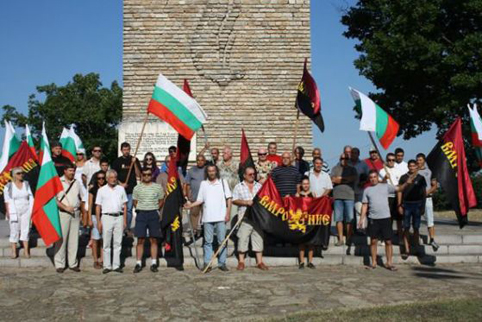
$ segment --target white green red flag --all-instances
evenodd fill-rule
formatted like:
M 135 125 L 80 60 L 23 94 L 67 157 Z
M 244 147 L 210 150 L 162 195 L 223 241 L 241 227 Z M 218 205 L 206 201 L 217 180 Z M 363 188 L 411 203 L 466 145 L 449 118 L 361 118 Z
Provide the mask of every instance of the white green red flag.
M 76 154 L 79 150 L 85 154 L 85 149 L 83 146 L 82 142 L 76 133 L 75 134 L 74 125 L 71 125 L 70 130 L 64 127 L 60 137 L 59 141 L 62 145 L 62 155 L 68 158 L 73 162 L 75 161 Z
M 27 143 L 29 148 L 32 153 L 32 155 L 36 162 L 37 160 L 38 162 L 38 157 L 36 152 L 32 135 L 28 125 L 26 125 L 25 128 L 25 140 Z
M 388 149 L 398 133 L 399 128 L 399 124 L 387 113 L 379 106 L 368 97 L 362 93 L 354 89 L 350 88 L 351 94 L 358 108 L 360 108 L 362 115 L 360 125 L 360 130 L 375 132 L 380 142 L 384 149 Z
M 148 112 L 155 115 L 172 126 L 176 131 L 186 139 L 190 140 L 198 129 L 206 122 L 207 115 L 199 104 L 190 95 L 174 84 L 161 74 L 158 78 L 150 101 L 148 107 Z
M 0 174 L 7 165 L 9 161 L 12 157 L 18 150 L 22 141 L 17 137 L 14 129 L 10 122 L 5 121 L 5 133 L 3 145 L 2 152 L 0 159 Z
M 42 130 L 41 143 L 42 154 L 41 165 L 35 197 L 32 216 L 32 220 L 41 236 L 47 246 L 50 245 L 58 240 L 62 237 L 58 207 L 56 201 L 57 194 L 63 190 L 62 185 L 58 176 L 54 165 L 51 158 L 50 149 L 48 139 L 44 125 Z
M 482 120 L 478 112 L 476 103 L 472 109 L 470 105 L 468 105 L 470 116 L 471 132 L 472 142 L 478 162 L 479 166 L 482 167 Z

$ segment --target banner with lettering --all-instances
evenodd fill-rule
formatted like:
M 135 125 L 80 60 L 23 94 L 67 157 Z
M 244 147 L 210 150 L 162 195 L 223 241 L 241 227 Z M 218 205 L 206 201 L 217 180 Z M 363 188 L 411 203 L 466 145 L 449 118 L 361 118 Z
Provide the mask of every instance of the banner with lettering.
M 280 195 L 270 176 L 253 200 L 253 205 L 247 209 L 246 216 L 246 220 L 252 224 L 255 229 L 261 233 L 270 235 L 277 239 L 288 243 L 297 244 L 309 244 L 319 246 L 328 246 L 329 242 L 330 231 L 332 215 L 332 200 L 328 197 L 315 198 L 307 197 L 297 197 L 287 196 L 282 199 Z
M 28 181 L 31 189 L 33 193 L 35 193 L 39 172 L 39 166 L 26 141 L 23 141 L 18 149 L 9 161 L 7 165 L 4 169 L 0 174 L 0 212 L 5 213 L 4 198 L 3 194 L 6 184 L 12 180 L 11 174 L 11 170 L 16 167 L 21 167 L 25 173 L 24 180 Z
M 468 223 L 468 215 L 469 208 L 475 207 L 477 203 L 466 163 L 466 159 L 462 133 L 461 119 L 458 118 L 433 149 L 427 157 L 427 163 L 432 172 L 432 176 L 437 179 L 450 202 L 456 214 L 459 224 L 461 228 Z

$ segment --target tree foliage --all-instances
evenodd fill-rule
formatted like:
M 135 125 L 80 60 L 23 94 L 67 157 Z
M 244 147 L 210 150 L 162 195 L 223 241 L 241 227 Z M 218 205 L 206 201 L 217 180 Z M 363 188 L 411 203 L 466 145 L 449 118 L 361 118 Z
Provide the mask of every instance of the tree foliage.
M 26 116 L 16 110 L 13 106 L 7 105 L 2 107 L 4 114 L 1 120 L 10 120 L 16 126 L 23 126 L 27 124 L 31 127 L 32 135 L 38 139 L 41 134 L 43 121 L 46 125 L 46 129 L 50 140 L 58 140 L 63 127 L 75 124 L 77 133 L 82 140 L 85 147 L 89 150 L 94 144 L 102 147 L 105 155 L 111 159 L 117 156 L 117 127 L 122 117 L 122 89 L 115 80 L 109 88 L 103 87 L 98 74 L 90 73 L 86 75 L 76 74 L 71 81 L 64 86 L 59 86 L 55 84 L 51 84 L 37 87 L 37 94 L 30 95 L 28 103 L 28 115 Z
M 360 74 L 371 80 L 379 91 L 370 95 L 376 102 L 390 113 L 400 124 L 401 132 L 406 140 L 429 130 L 435 124 L 440 135 L 446 130 L 458 115 L 464 119 L 466 138 L 469 130 L 467 103 L 481 102 L 482 96 L 482 0 L 359 0 L 356 5 L 347 10 L 340 21 L 348 28 L 343 36 L 359 40 L 355 48 L 361 54 L 354 63 Z

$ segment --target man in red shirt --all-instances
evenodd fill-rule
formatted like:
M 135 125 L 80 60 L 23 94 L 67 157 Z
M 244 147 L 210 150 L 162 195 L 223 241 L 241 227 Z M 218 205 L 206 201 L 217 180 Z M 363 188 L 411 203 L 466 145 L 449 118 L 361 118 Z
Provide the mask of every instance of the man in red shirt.
M 383 169 L 384 164 L 380 157 L 376 148 L 372 146 L 369 152 L 370 155 L 371 156 L 363 161 L 368 165 L 369 171 L 374 170 L 379 174 L 379 181 L 382 181 L 384 178 L 380 176 L 380 170 Z M 366 188 L 371 185 L 369 181 L 367 181 L 364 186 L 364 188 Z
M 275 165 L 275 167 L 281 165 L 282 163 L 282 157 L 278 155 L 277 154 L 277 143 L 275 142 L 270 142 L 268 145 L 268 153 L 267 160 L 274 163 Z

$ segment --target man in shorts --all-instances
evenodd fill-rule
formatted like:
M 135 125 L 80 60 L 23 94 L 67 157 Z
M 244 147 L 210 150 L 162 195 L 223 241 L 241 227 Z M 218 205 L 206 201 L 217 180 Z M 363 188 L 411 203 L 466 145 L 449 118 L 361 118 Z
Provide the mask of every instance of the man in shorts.
M 133 189 L 133 203 L 137 213 L 135 227 L 135 234 L 138 239 L 136 251 L 137 257 L 137 262 L 133 273 L 139 273 L 142 269 L 142 261 L 145 239 L 149 236 L 151 247 L 151 265 L 150 269 L 153 273 L 158 271 L 158 266 L 157 262 L 158 256 L 158 245 L 157 238 L 161 237 L 160 232 L 160 224 L 159 209 L 162 207 L 164 199 L 164 191 L 160 185 L 152 182 L 152 168 L 143 168 L 141 172 L 142 176 L 142 182 Z
M 385 249 L 387 260 L 385 267 L 390 270 L 394 271 L 397 269 L 393 266 L 392 225 L 388 199 L 389 194 L 393 194 L 404 189 L 411 182 L 410 178 L 402 185 L 397 188 L 395 186 L 379 182 L 379 174 L 377 170 L 372 169 L 369 173 L 369 178 L 370 186 L 364 190 L 362 200 L 362 208 L 360 222 L 357 224 L 362 228 L 368 213 L 368 227 L 367 231 L 370 239 L 371 264 L 369 268 L 373 269 L 377 267 L 377 247 L 379 238 L 385 241 Z M 386 178 L 389 178 L 389 173 Z

